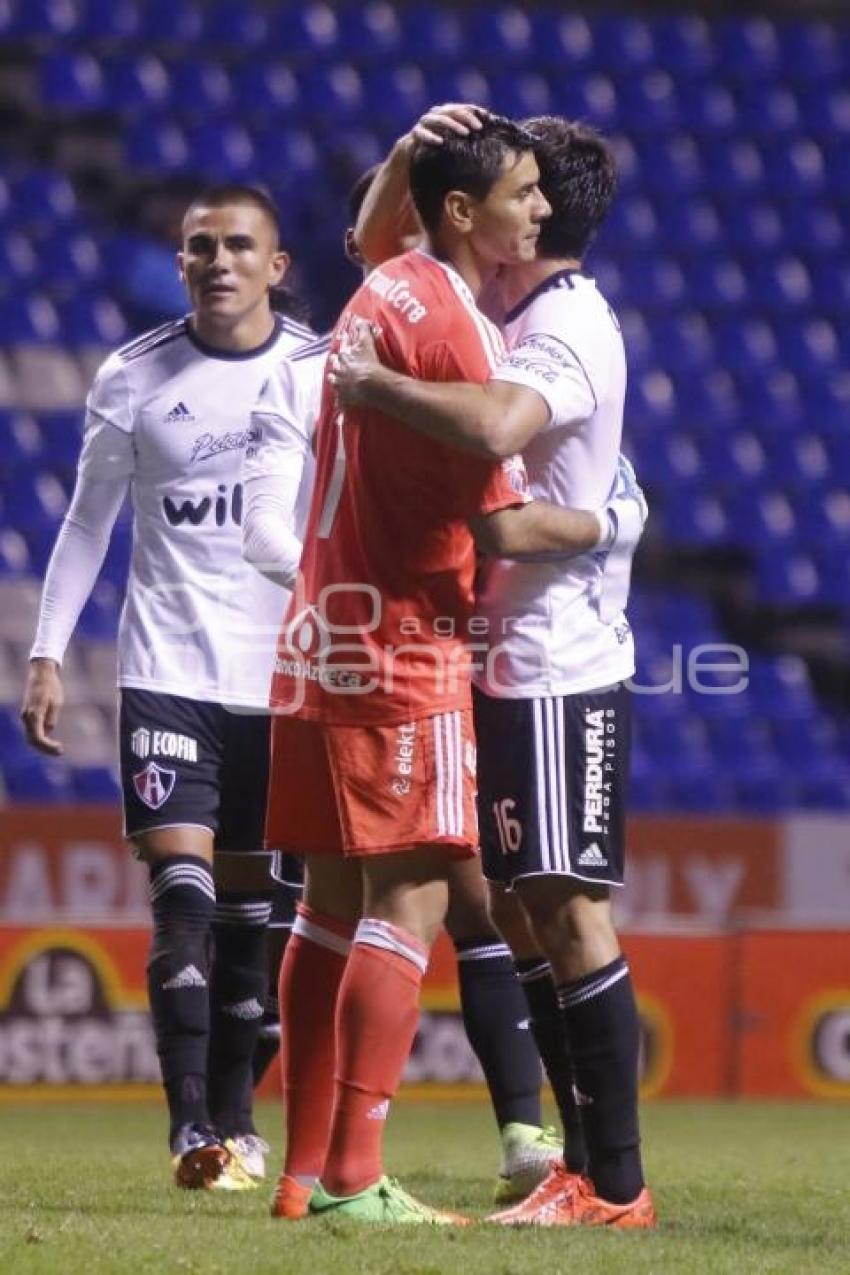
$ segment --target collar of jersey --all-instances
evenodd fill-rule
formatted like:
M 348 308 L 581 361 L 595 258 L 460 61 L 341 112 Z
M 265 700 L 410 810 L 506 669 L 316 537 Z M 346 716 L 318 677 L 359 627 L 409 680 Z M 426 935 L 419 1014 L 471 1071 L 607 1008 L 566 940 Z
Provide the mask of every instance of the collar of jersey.
M 451 263 L 434 255 L 421 247 L 417 246 L 413 250 L 435 264 L 442 269 L 452 277 L 468 297 L 472 304 L 477 305 L 470 289 L 463 277 Z
M 552 274 L 539 284 L 516 305 L 504 318 L 503 323 L 508 324 L 514 322 L 527 307 L 540 296 L 551 290 L 573 286 L 573 279 L 578 278 L 589 279 L 580 269 L 566 269 Z
M 243 361 L 252 359 L 268 351 L 275 343 L 280 335 L 282 325 L 281 316 L 274 314 L 274 327 L 269 337 L 260 345 L 251 349 L 242 351 L 228 351 L 210 345 L 198 337 L 191 324 L 188 315 L 185 321 L 186 334 L 192 345 L 200 352 L 208 357 L 229 361 Z

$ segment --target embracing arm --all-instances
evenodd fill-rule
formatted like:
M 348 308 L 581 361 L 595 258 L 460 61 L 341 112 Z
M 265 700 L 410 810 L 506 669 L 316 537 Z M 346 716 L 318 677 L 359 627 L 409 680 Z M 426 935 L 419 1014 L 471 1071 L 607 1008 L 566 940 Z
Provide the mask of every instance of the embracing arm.
M 534 436 L 548 424 L 550 413 L 545 399 L 533 389 L 506 381 L 492 380 L 482 385 L 460 382 L 429 382 L 408 377 L 384 366 L 379 360 L 369 324 L 359 324 L 355 340 L 332 356 L 329 377 L 341 402 L 347 406 L 365 404 L 431 438 L 488 458 L 505 458 L 522 450 Z
M 562 508 L 539 500 L 534 500 L 522 506 L 500 510 L 472 521 L 470 525 L 479 551 L 491 557 L 536 559 L 563 558 L 605 548 L 610 538 L 610 525 L 604 510 L 600 512 Z

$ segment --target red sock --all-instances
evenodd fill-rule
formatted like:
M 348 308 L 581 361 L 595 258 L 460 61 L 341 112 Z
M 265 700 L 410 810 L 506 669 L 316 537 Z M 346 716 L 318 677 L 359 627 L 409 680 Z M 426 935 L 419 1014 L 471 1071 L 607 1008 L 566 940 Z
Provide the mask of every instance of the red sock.
M 318 1177 L 323 1171 L 333 1116 L 335 1059 L 335 1012 L 338 993 L 352 939 L 352 927 L 302 904 L 297 907 L 297 915 L 280 970 L 279 999 L 283 1036 L 281 1070 L 286 1118 L 286 1148 L 283 1171 L 290 1176 Z
M 352 1195 L 377 1181 L 382 1176 L 382 1140 L 390 1100 L 396 1092 L 417 1028 L 420 986 L 428 958 L 428 949 L 404 930 L 385 922 L 365 918 L 359 924 L 339 995 L 337 1009 L 337 1077 L 333 1127 L 322 1182 L 331 1195 Z

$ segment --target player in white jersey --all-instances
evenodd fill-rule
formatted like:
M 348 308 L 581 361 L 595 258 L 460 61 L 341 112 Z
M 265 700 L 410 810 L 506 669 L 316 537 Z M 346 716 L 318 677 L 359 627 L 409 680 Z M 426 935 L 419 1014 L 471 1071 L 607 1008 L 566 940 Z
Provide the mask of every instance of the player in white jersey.
M 186 1187 L 244 1188 L 262 1174 L 262 1150 L 251 1119 L 251 1063 L 266 989 L 265 942 L 270 903 L 269 856 L 262 852 L 269 734 L 268 693 L 282 607 L 281 592 L 244 562 L 241 552 L 241 461 L 251 428 L 250 410 L 274 368 L 315 337 L 309 328 L 273 312 L 271 295 L 286 271 L 289 258 L 280 245 L 276 211 L 265 195 L 248 187 L 214 187 L 194 201 L 185 214 L 178 262 L 193 311 L 123 346 L 102 364 L 89 395 L 76 488 L 48 567 L 22 715 L 30 743 L 48 754 L 63 751 L 55 733 L 63 698 L 60 665 L 78 617 L 98 574 L 119 509 L 129 490 L 134 516 L 132 561 L 118 636 L 121 765 L 126 835 L 149 868 L 154 929 L 148 972 L 151 1009 L 170 1115 L 170 1142 L 176 1183 Z M 318 388 L 324 354 L 299 362 L 299 377 Z
M 476 725 L 479 747 L 479 804 L 485 872 L 493 884 L 494 911 L 519 960 L 535 1018 L 555 1032 L 553 984 L 566 1043 L 548 1070 L 567 1126 L 567 1157 L 524 1203 L 493 1217 L 504 1224 L 653 1226 L 656 1215 L 642 1175 L 637 1115 L 639 1025 L 628 966 L 620 951 L 610 911 L 609 886 L 622 884 L 630 722 L 625 680 L 635 670 L 631 632 L 624 614 L 635 536 L 627 531 L 609 551 L 558 564 L 539 558 L 518 562 L 485 560 L 479 583 L 479 612 L 489 623 L 489 659 L 477 678 Z M 615 315 L 581 268 L 582 258 L 614 195 L 616 180 L 610 153 L 596 133 L 549 117 L 525 122 L 537 140 L 541 185 L 554 211 L 541 230 L 537 260 L 503 274 L 504 328 L 510 355 L 486 385 L 431 385 L 402 378 L 377 364 L 368 334 L 337 362 L 336 388 L 345 403 L 365 402 L 431 436 L 492 457 L 522 451 L 535 497 L 592 509 L 620 482 L 627 498 L 633 479 L 619 460 L 626 375 L 622 341 Z M 514 891 L 522 916 L 507 898 Z M 539 950 L 529 943 L 526 920 Z

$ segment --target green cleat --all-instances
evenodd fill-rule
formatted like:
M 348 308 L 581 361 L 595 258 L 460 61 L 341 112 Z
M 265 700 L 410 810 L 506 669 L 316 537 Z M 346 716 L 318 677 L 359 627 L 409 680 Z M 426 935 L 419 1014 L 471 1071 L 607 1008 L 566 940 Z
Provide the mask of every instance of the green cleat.
M 563 1155 L 563 1140 L 553 1127 L 540 1127 L 513 1122 L 504 1126 L 501 1132 L 503 1152 L 503 1164 L 494 1193 L 494 1203 L 505 1204 L 522 1199 L 537 1187 L 549 1174 L 553 1161 L 560 1161 Z
M 353 1196 L 337 1197 L 330 1195 L 319 1182 L 314 1187 L 309 1206 L 309 1214 L 316 1216 L 338 1216 L 369 1224 L 400 1225 L 468 1225 L 469 1220 L 457 1214 L 435 1209 L 418 1201 L 403 1189 L 397 1181 L 384 1176 L 378 1182 Z

